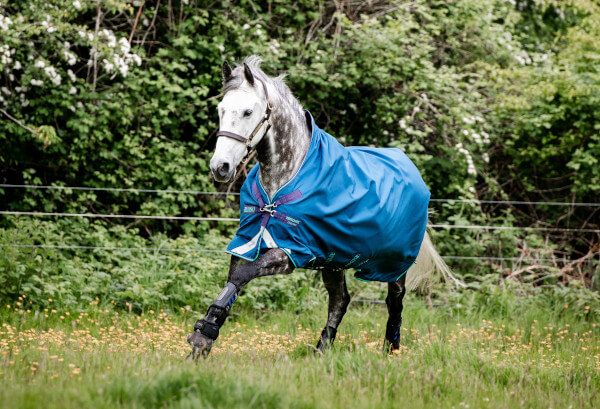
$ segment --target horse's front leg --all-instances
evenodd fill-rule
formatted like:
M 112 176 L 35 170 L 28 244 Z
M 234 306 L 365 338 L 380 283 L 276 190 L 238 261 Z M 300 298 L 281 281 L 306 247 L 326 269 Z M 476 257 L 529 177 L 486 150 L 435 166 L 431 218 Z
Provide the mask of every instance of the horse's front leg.
M 200 355 L 207 356 L 219 334 L 219 329 L 223 324 L 233 303 L 244 286 L 253 279 L 259 277 L 278 274 L 288 274 L 292 272 L 294 267 L 287 255 L 281 249 L 271 249 L 255 261 L 244 264 L 235 255 L 232 259 L 227 283 L 214 302 L 209 308 L 204 319 L 198 320 L 194 326 L 194 332 L 188 337 L 188 341 L 193 347 L 191 357 L 197 359 Z

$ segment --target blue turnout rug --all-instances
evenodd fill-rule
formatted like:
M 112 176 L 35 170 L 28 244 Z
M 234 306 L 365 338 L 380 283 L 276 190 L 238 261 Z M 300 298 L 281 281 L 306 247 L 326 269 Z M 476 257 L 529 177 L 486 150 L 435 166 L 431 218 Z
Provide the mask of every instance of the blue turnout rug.
M 370 281 L 393 282 L 398 280 L 415 261 L 424 236 L 427 219 L 427 211 L 430 194 L 416 167 L 401 150 L 392 148 L 344 147 L 333 137 L 317 127 L 308 112 L 312 126 L 312 141 L 299 172 L 270 198 L 261 185 L 258 164 L 251 170 L 241 190 L 240 202 L 241 210 L 240 227 L 227 249 L 228 253 L 252 261 L 271 248 L 281 248 L 297 268 L 313 269 L 327 268 L 336 269 L 354 268 L 356 278 Z

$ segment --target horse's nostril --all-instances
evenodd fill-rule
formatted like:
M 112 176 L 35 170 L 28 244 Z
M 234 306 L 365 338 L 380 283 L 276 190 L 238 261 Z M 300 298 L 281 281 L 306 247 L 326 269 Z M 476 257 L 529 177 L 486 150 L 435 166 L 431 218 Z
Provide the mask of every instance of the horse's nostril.
M 219 176 L 224 177 L 228 175 L 229 173 L 230 166 L 229 163 L 225 162 L 219 165 L 218 170 Z

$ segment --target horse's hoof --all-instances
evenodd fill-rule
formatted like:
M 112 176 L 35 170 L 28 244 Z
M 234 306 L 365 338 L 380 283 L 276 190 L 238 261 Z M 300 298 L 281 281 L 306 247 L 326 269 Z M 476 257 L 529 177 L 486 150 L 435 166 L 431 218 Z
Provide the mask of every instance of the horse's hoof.
M 189 356 L 190 359 L 195 360 L 199 359 L 201 356 L 205 358 L 207 357 L 211 350 L 212 346 L 214 340 L 204 335 L 199 332 L 194 332 L 188 337 L 187 342 L 193 347 L 191 352 Z
M 322 332 L 320 338 L 316 347 L 314 351 L 321 354 L 325 351 L 331 349 L 333 343 L 335 339 L 337 332 L 336 328 L 330 327 L 326 327 Z
M 316 347 L 312 347 L 314 348 L 314 353 L 322 355 L 325 350 L 329 349 L 330 345 L 331 344 L 326 344 L 321 341 L 323 340 L 319 340 Z
M 390 356 L 400 354 L 400 351 L 399 342 L 390 342 L 390 341 L 386 339 L 384 340 L 383 351 L 384 353 L 390 355 Z

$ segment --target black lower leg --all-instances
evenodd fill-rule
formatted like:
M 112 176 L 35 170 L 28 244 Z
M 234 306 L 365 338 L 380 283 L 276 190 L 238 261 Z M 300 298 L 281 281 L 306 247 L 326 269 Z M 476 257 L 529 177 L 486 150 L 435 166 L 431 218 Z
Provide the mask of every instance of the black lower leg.
M 209 308 L 205 318 L 198 320 L 194 326 L 194 330 L 199 332 L 213 340 L 217 340 L 219 333 L 219 329 L 223 324 L 228 315 L 229 310 L 236 299 L 240 289 L 235 284 L 228 282 L 215 301 Z
M 329 296 L 328 315 L 327 323 L 321 334 L 320 340 L 317 345 L 317 349 L 320 350 L 334 342 L 337 332 L 337 328 L 346 312 L 350 300 L 350 296 L 347 290 L 344 271 L 339 269 L 338 271 L 323 271 L 323 280 Z
M 385 339 L 389 345 L 390 350 L 399 349 L 400 337 L 400 330 L 402 322 L 403 298 L 405 294 L 405 274 L 398 282 L 388 283 L 388 294 L 386 298 L 386 303 L 389 315 L 386 327 Z

